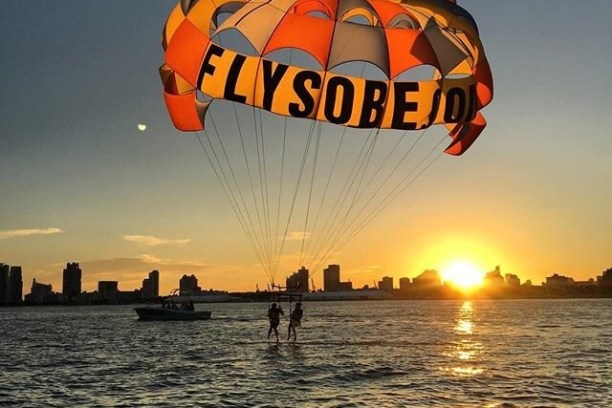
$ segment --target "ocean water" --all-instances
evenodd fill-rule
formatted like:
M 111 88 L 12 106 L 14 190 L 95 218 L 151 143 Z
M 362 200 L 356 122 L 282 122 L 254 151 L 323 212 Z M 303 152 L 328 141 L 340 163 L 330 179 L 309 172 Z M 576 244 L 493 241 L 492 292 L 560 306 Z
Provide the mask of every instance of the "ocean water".
M 193 322 L 140 322 L 130 306 L 52 307 L 0 308 L 0 406 L 13 407 L 501 407 L 612 407 L 612 299 L 591 300 L 432 301 L 346 302 L 304 303 L 305 315 L 296 343 L 267 341 L 266 303 L 197 305 L 214 313 L 212 320 Z M 286 336 L 287 321 L 281 322 L 281 334 Z

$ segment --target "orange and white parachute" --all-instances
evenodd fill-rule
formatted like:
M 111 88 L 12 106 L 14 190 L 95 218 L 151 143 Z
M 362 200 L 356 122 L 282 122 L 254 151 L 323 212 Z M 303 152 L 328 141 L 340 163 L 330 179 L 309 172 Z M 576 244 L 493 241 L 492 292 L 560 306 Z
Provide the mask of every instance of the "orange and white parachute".
M 177 129 L 188 131 L 203 129 L 205 113 L 210 102 L 198 103 L 196 96 L 197 89 L 213 98 L 230 100 L 264 109 L 280 115 L 309 118 L 350 127 L 418 130 L 438 123 L 450 127 L 453 141 L 446 152 L 459 155 L 468 148 L 486 125 L 480 110 L 491 101 L 493 92 L 491 72 L 473 18 L 454 1 L 440 0 L 268 0 L 193 0 L 181 1 L 170 15 L 163 33 L 165 63 L 161 68 L 167 107 Z M 320 65 L 320 70 L 309 70 L 276 62 L 266 57 L 280 49 L 295 49 L 310 54 Z M 377 66 L 387 78 L 378 81 L 333 73 L 334 68 L 349 61 L 365 61 Z M 228 30 L 238 30 L 252 46 L 255 55 L 246 55 L 214 41 L 215 36 Z M 429 65 L 435 68 L 435 76 L 429 81 L 399 81 L 400 74 L 420 65 Z M 222 21 L 218 18 L 224 14 L 232 14 Z
M 480 112 L 493 98 L 492 77 L 475 21 L 468 12 L 451 0 L 182 0 L 172 11 L 163 30 L 162 42 L 166 58 L 160 69 L 166 106 L 176 128 L 183 131 L 202 131 L 214 100 L 225 100 L 289 118 L 311 119 L 315 123 L 331 123 L 346 128 L 369 129 L 388 129 L 421 132 L 433 125 L 440 124 L 446 126 L 452 141 L 443 151 L 452 155 L 460 155 L 469 148 L 487 124 Z M 262 259 L 275 250 L 257 242 L 275 239 L 264 219 L 261 237 L 253 238 Z M 233 210 L 243 214 L 241 222 L 249 235 L 258 235 L 249 225 L 245 200 L 236 198 Z M 254 198 L 258 218 L 265 218 L 270 211 L 268 198 Z M 425 66 L 429 77 L 414 79 L 408 74 Z M 252 133 L 262 138 L 264 133 L 261 116 L 259 124 L 254 123 Z M 375 68 L 377 76 L 367 75 L 365 68 L 355 68 L 356 64 Z M 244 130 L 244 120 L 236 113 L 239 132 Z M 312 234 L 305 227 L 301 232 L 304 239 Z M 260 146 L 258 141 L 256 160 L 260 161 Z M 261 187 L 268 186 L 263 177 L 259 178 Z M 245 152 L 247 172 L 252 172 Z M 297 62 L 299 54 L 308 64 Z M 223 168 L 219 162 L 217 170 L 220 174 Z

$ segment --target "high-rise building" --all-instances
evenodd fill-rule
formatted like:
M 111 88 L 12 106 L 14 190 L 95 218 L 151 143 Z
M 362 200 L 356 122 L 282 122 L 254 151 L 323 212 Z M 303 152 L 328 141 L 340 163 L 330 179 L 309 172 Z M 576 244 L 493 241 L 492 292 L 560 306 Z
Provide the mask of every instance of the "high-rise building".
M 492 288 L 497 288 L 505 286 L 506 282 L 501 274 L 501 270 L 500 266 L 496 266 L 495 270 L 486 273 L 484 279 L 485 286 Z
M 39 283 L 33 278 L 30 294 L 26 295 L 26 302 L 31 303 L 38 304 L 47 302 L 51 299 L 53 295 L 52 288 L 52 284 L 45 284 Z
M 64 301 L 68 302 L 74 300 L 80 295 L 81 291 L 81 284 L 82 272 L 80 268 L 78 263 L 74 262 L 75 263 L 67 263 L 67 265 L 63 272 L 62 293 L 64 297 Z
M 324 275 L 324 291 L 352 291 L 352 281 L 344 282 L 340 281 L 340 265 L 331 264 L 323 271 Z
M 8 295 L 7 297 L 8 303 L 14 304 L 18 304 L 22 303 L 23 299 L 23 289 L 22 270 L 21 266 L 12 266 L 10 268 L 8 284 Z
M 299 292 L 305 293 L 309 291 L 309 270 L 302 266 L 298 271 L 294 273 L 286 279 L 286 286 L 288 291 Z
M 141 293 L 141 297 L 145 299 L 155 298 L 159 296 L 159 270 L 154 270 L 149 273 L 148 278 L 144 279 L 142 283 Z
M 513 274 L 505 274 L 505 278 L 506 284 L 510 287 L 520 287 L 520 279 L 517 275 Z
M 415 287 L 424 289 L 429 288 L 434 288 L 442 286 L 442 280 L 440 275 L 438 271 L 432 269 L 430 270 L 426 270 L 422 273 L 413 279 L 413 284 Z
M 337 291 L 340 283 L 340 266 L 333 264 L 327 267 L 323 272 L 324 284 L 324 291 Z
M 118 281 L 98 281 L 98 296 L 99 300 L 104 301 L 110 303 L 116 303 L 117 301 L 119 291 L 118 288 Z
M 607 270 L 603 271 L 602 275 L 597 278 L 597 282 L 599 286 L 606 288 L 608 288 L 612 287 L 612 268 L 608 268 Z
M 546 281 L 545 286 L 549 288 L 559 288 L 572 286 L 574 283 L 574 279 L 570 277 L 566 277 L 556 273 L 552 276 L 548 277 L 546 277 Z
M 179 282 L 179 293 L 181 296 L 185 296 L 197 294 L 201 293 L 201 289 L 198 285 L 198 281 L 196 276 L 192 274 L 191 276 L 183 275 Z
M 0 262 L 0 305 L 4 305 L 4 304 L 8 303 L 9 281 L 9 266 Z
M 399 286 L 400 290 L 408 290 L 410 287 L 410 279 L 406 277 L 403 277 L 399 279 Z
M 379 290 L 383 290 L 385 291 L 392 292 L 393 290 L 393 278 L 391 277 L 385 276 L 378 283 Z

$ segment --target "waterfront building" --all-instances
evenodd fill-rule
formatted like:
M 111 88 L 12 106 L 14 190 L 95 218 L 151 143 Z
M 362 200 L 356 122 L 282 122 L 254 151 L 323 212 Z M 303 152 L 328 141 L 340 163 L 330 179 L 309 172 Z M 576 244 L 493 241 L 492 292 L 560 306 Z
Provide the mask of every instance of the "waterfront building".
M 403 277 L 399 279 L 399 289 L 404 291 L 410 289 L 410 279 L 406 277 Z
M 493 288 L 497 288 L 505 286 L 506 282 L 501 274 L 501 270 L 500 266 L 496 266 L 494 271 L 487 272 L 484 278 L 484 282 L 485 286 Z
M 378 286 L 379 290 L 388 291 L 388 292 L 392 292 L 394 287 L 393 284 L 393 279 L 392 277 L 384 276 L 381 281 L 378 282 Z
M 25 299 L 27 303 L 38 304 L 49 302 L 55 297 L 53 293 L 51 284 L 47 284 L 39 283 L 33 278 L 30 294 L 26 295 Z
M 341 291 L 349 291 L 353 290 L 352 283 L 351 281 L 346 281 L 348 282 L 339 282 L 338 286 L 338 290 Z
M 328 267 L 324 269 L 323 273 L 324 287 L 324 291 L 337 291 L 340 283 L 340 265 L 331 264 L 333 265 L 328 265 Z
M 67 263 L 66 267 L 63 271 L 62 289 L 62 293 L 64 297 L 64 302 L 70 302 L 74 299 L 78 298 L 81 292 L 81 287 L 82 271 L 79 266 L 80 265 L 76 262 L 72 263 Z
M 183 275 L 179 282 L 179 293 L 181 296 L 185 296 L 197 294 L 201 293 L 201 289 L 198 285 L 198 280 L 196 276 L 192 274 L 191 276 Z
M 298 271 L 294 273 L 286 279 L 286 286 L 287 290 L 291 291 L 304 293 L 309 291 L 309 270 L 302 266 Z
M 8 299 L 9 277 L 9 265 L 3 264 L 5 263 L 0 263 L 0 305 L 4 305 L 4 304 L 8 303 Z
M 575 281 L 573 285 L 577 287 L 588 288 L 597 286 L 597 282 L 592 278 L 588 279 L 590 280 L 584 281 Z
M 159 296 L 159 270 L 153 270 L 148 274 L 148 278 L 144 279 L 142 283 L 141 293 L 141 297 L 145 299 L 155 298 Z
M 602 275 L 597 277 L 597 281 L 598 285 L 607 288 L 612 288 L 612 268 L 609 268 L 603 272 Z
M 22 303 L 23 299 L 23 289 L 22 270 L 21 266 L 11 266 L 9 271 L 8 290 L 7 301 L 11 304 L 18 304 Z
M 556 273 L 554 275 L 546 278 L 545 286 L 549 288 L 564 288 L 568 287 L 573 286 L 574 282 L 573 278 L 563 276 Z
M 413 279 L 413 285 L 418 288 L 422 289 L 431 288 L 442 287 L 442 280 L 440 275 L 437 270 L 429 269 L 431 270 L 426 270 L 419 275 Z
M 353 290 L 352 282 L 342 282 L 340 279 L 340 266 L 335 264 L 331 264 L 323 271 L 324 277 L 324 291 L 348 291 Z
M 115 303 L 117 302 L 119 290 L 118 289 L 118 281 L 98 281 L 98 300 L 105 302 L 111 303 Z
M 520 284 L 520 279 L 517 275 L 513 274 L 505 274 L 505 281 L 508 287 L 520 287 L 521 283 Z

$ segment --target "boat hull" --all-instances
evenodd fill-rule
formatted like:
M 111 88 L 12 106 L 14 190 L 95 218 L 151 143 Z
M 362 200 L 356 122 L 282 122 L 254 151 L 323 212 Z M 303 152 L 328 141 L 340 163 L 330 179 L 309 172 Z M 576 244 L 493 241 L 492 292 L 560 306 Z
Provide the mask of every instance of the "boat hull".
M 211 311 L 188 311 L 157 307 L 139 307 L 134 309 L 138 315 L 139 320 L 150 321 L 182 321 L 205 320 L 211 319 Z

